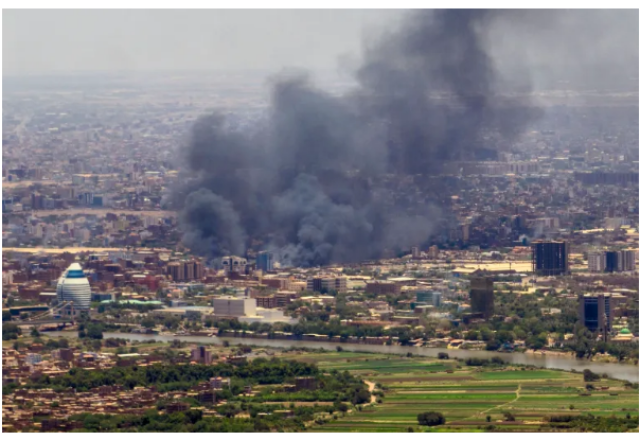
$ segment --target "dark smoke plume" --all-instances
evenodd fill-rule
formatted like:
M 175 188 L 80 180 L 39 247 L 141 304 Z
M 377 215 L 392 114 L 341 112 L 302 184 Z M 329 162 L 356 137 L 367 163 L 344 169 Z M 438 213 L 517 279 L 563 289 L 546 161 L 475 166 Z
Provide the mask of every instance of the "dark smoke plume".
M 335 97 L 315 87 L 307 76 L 300 74 L 281 75 L 273 85 L 268 122 L 249 133 L 236 131 L 222 115 L 208 115 L 196 121 L 187 150 L 191 178 L 174 196 L 181 210 L 185 245 L 209 257 L 262 249 L 274 250 L 283 263 L 304 266 L 378 258 L 389 251 L 425 242 L 432 233 L 440 210 L 426 202 L 418 206 L 405 206 L 376 182 L 386 174 L 403 175 L 433 173 L 441 161 L 491 157 L 497 145 L 513 141 L 536 115 L 527 102 L 518 106 L 498 94 L 499 80 L 485 45 L 485 32 L 503 11 L 444 10 L 433 12 L 412 12 L 398 29 L 388 32 L 366 48 L 364 62 L 356 73 L 359 86 L 345 97 Z

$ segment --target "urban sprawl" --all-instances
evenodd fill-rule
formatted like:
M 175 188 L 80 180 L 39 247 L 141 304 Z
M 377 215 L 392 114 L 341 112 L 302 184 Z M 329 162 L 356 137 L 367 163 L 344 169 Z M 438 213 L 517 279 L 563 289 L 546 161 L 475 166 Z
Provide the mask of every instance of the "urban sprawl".
M 545 115 L 506 151 L 492 159 L 446 162 L 435 175 L 379 176 L 390 197 L 406 206 L 434 204 L 442 211 L 427 242 L 387 249 L 382 259 L 314 267 L 290 267 L 269 250 L 249 244 L 246 254 L 214 258 L 194 252 L 182 243 L 180 213 L 172 210 L 168 194 L 181 177 L 178 146 L 196 117 L 206 112 L 212 100 L 241 128 L 261 118 L 265 104 L 257 80 L 243 77 L 173 89 L 159 77 L 127 89 L 119 85 L 88 91 L 8 92 L 3 98 L 2 278 L 3 318 L 3 431 L 175 431 L 178 424 L 192 431 L 283 431 L 372 429 L 367 419 L 401 430 L 443 425 L 452 431 L 473 427 L 495 430 L 603 428 L 605 416 L 638 423 L 637 379 L 625 382 L 580 369 L 572 372 L 513 365 L 503 360 L 508 353 L 632 367 L 638 363 L 638 108 L 619 96 L 587 97 L 578 104 L 565 105 L 563 96 L 548 95 Z M 446 422 L 437 418 L 447 404 L 444 388 L 474 386 L 485 393 L 493 370 L 514 375 L 503 397 L 485 407 L 445 410 Z M 527 402 L 528 388 L 546 383 L 574 400 L 551 415 Z M 386 420 L 408 395 L 403 380 L 423 396 L 406 419 Z M 437 359 L 423 357 L 413 348 L 438 349 Z M 478 357 L 456 359 L 456 352 L 478 352 Z M 373 346 L 407 349 L 384 353 Z M 574 405 L 583 410 L 579 418 L 571 416 Z

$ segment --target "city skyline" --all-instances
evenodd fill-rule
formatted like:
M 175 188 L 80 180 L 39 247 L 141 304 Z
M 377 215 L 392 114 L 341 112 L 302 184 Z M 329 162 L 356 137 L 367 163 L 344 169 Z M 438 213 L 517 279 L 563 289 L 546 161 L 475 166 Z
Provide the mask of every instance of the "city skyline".
M 601 433 L 638 431 L 639 253 L 638 10 L 435 9 L 398 11 L 276 10 L 3 11 L 2 266 L 2 429 L 3 433 L 103 432 L 258 433 L 442 433 Z

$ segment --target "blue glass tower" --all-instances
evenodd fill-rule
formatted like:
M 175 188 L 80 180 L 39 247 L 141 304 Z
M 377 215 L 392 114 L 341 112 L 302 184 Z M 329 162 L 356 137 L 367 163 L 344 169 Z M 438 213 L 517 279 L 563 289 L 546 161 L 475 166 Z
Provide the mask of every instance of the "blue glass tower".
M 256 268 L 260 270 L 267 271 L 271 271 L 273 268 L 273 264 L 271 254 L 265 251 L 258 253 L 256 260 Z

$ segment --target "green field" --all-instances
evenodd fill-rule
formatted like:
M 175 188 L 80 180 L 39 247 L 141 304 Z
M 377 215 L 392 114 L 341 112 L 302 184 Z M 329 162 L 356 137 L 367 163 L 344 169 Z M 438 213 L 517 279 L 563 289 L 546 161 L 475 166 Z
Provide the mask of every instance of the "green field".
M 411 358 L 378 354 L 335 352 L 319 353 L 287 353 L 287 357 L 314 363 L 326 370 L 346 370 L 384 388 L 382 402 L 357 408 L 345 415 L 327 416 L 321 425 L 315 424 L 308 429 L 320 432 L 406 432 L 408 428 L 418 432 L 465 432 L 484 431 L 489 424 L 494 431 L 513 431 L 518 432 L 539 431 L 545 416 L 563 414 L 625 417 L 627 413 L 636 418 L 638 414 L 638 391 L 633 389 L 625 389 L 621 381 L 602 379 L 595 383 L 595 387 L 610 387 L 606 390 L 593 390 L 586 397 L 582 373 L 506 366 L 500 369 L 468 367 L 455 360 L 440 360 L 416 357 Z M 418 425 L 417 414 L 427 411 L 439 411 L 445 416 L 447 425 L 429 428 Z M 505 422 L 505 410 L 515 415 L 515 421 Z M 491 416 L 491 422 L 487 422 L 487 416 Z

